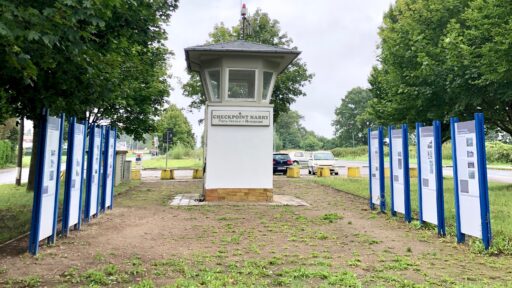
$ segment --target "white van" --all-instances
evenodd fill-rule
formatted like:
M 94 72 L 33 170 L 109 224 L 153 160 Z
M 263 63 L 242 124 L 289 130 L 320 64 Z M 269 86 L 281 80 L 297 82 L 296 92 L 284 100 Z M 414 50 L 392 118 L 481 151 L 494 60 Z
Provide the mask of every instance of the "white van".
M 319 167 L 329 167 L 330 169 L 331 174 L 338 175 L 340 174 L 339 168 L 334 165 L 336 161 L 331 151 L 316 151 L 311 153 L 311 156 L 308 162 L 308 173 L 311 174 L 316 174 L 316 169 Z

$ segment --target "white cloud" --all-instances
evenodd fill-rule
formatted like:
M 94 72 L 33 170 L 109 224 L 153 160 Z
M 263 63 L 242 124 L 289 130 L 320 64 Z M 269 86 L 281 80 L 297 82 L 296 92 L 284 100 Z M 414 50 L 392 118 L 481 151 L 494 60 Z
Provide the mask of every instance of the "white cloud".
M 372 66 L 376 61 L 378 38 L 377 31 L 382 22 L 382 15 L 395 0 L 365 0 L 361 1 L 345 0 L 321 0 L 315 1 L 293 0 L 249 0 L 245 2 L 250 12 L 260 8 L 272 18 L 280 21 L 282 31 L 287 33 L 294 40 L 294 44 L 302 51 L 302 59 L 307 63 L 309 71 L 315 73 L 312 83 L 305 88 L 308 96 L 300 98 L 292 107 L 305 117 L 303 125 L 321 135 L 331 137 L 333 133 L 331 123 L 334 118 L 334 111 L 347 91 L 357 86 L 368 86 L 367 79 Z M 172 62 L 172 74 L 183 81 L 187 80 L 185 59 L 183 49 L 187 47 L 202 44 L 206 41 L 215 24 L 223 22 L 230 27 L 238 23 L 241 0 L 219 0 L 215 1 L 193 0 L 182 0 L 168 28 L 169 36 L 168 47 L 174 51 L 175 56 Z M 174 78 L 173 83 L 174 89 L 170 101 L 183 108 L 189 105 L 190 100 L 182 96 L 179 83 Z M 198 120 L 204 117 L 202 112 L 185 113 L 192 124 L 197 137 L 202 134 L 202 128 L 198 124 Z

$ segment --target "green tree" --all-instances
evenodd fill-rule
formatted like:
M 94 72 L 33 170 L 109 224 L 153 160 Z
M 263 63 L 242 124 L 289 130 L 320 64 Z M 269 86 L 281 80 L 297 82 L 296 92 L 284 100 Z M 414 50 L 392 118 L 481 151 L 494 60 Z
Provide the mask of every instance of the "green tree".
M 512 136 L 512 23 L 511 19 L 512 11 L 512 1 L 480 0 L 473 0 L 460 17 L 450 22 L 442 42 L 442 46 L 447 52 L 445 68 L 448 75 L 446 85 L 450 96 L 456 100 L 456 104 L 453 108 L 458 115 L 469 118 L 477 111 L 485 112 L 486 123 L 491 124 L 491 128 L 497 127 Z
M 167 108 L 165 109 L 160 118 L 156 123 L 158 136 L 159 138 L 160 150 L 165 151 L 165 138 L 162 138 L 168 129 L 172 129 L 171 130 L 173 134 L 172 141 L 173 146 L 179 143 L 183 145 L 188 148 L 195 148 L 195 137 L 192 131 L 192 127 L 183 113 L 176 105 L 172 104 Z
M 42 108 L 47 108 L 54 113 L 62 112 L 77 116 L 79 120 L 111 125 L 138 139 L 155 128 L 154 120 L 160 113 L 170 89 L 167 79 L 167 57 L 169 53 L 164 44 L 166 33 L 163 27 L 177 7 L 177 1 L 171 0 L 147 1 L 143 0 L 121 1 L 99 0 L 95 1 L 39 0 L 9 0 L 0 2 L 0 58 L 3 64 L 0 68 L 0 104 L 9 106 L 8 114 L 1 114 L 0 118 L 10 115 L 27 118 L 34 121 L 34 143 L 36 143 Z M 36 148 L 34 149 L 31 164 L 35 163 Z
M 306 84 L 310 82 L 314 75 L 308 72 L 306 65 L 299 57 L 291 63 L 277 78 L 272 95 L 271 102 L 274 106 L 274 122 L 278 121 L 280 114 L 289 112 L 289 106 L 296 101 L 297 97 L 306 95 L 303 89 Z M 293 41 L 286 33 L 282 33 L 278 21 L 270 18 L 267 14 L 258 9 L 253 15 L 247 17 L 251 28 L 251 33 L 245 36 L 245 40 L 270 45 L 298 49 L 292 46 Z M 198 109 L 205 105 L 206 101 L 206 96 L 197 73 L 192 73 L 188 82 L 183 85 L 184 95 L 192 99 L 190 108 Z M 209 39 L 207 43 L 217 43 L 233 41 L 241 38 L 241 23 L 231 28 L 226 27 L 222 22 L 214 26 L 213 30 L 209 35 Z
M 358 87 L 352 89 L 342 98 L 340 106 L 337 107 L 335 111 L 335 118 L 332 123 L 335 129 L 335 141 L 338 147 L 350 147 L 360 145 L 365 145 L 367 142 L 367 130 L 372 124 L 363 116 L 368 107 L 368 102 L 372 99 L 372 95 L 368 89 Z
M 282 148 L 278 150 L 285 149 L 296 149 L 301 148 L 302 144 L 302 137 L 304 134 L 304 128 L 300 122 L 303 118 L 297 111 L 292 110 L 284 114 L 278 119 L 274 125 L 274 129 L 275 133 L 278 137 L 281 147 Z
M 302 143 L 301 148 L 307 151 L 312 151 L 319 150 L 323 148 L 323 143 L 318 139 L 314 133 L 310 133 L 303 139 Z
M 443 46 L 446 30 L 450 23 L 458 21 L 467 6 L 468 0 L 398 0 L 385 14 L 379 33 L 381 39 L 380 46 L 379 65 L 374 67 L 369 78 L 371 87 L 370 91 L 374 97 L 366 114 L 378 124 L 387 125 L 405 123 L 412 125 L 416 122 L 430 123 L 434 119 L 442 120 L 446 129 L 449 122 L 449 116 L 459 114 L 460 95 L 451 94 L 451 90 L 447 86 L 448 79 L 452 77 L 446 67 L 447 55 L 446 50 Z

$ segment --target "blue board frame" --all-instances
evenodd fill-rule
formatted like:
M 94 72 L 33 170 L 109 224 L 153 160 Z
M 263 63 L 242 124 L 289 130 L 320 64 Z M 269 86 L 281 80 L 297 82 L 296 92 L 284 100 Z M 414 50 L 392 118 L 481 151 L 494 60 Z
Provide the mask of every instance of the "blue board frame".
M 487 251 L 491 245 L 492 237 L 489 197 L 488 190 L 487 169 L 485 143 L 485 138 L 484 117 L 482 113 L 475 113 L 474 115 L 478 169 L 478 177 L 480 208 L 480 215 L 482 231 L 482 242 Z M 454 117 L 450 119 L 452 143 L 452 153 L 454 176 L 454 182 L 456 221 L 457 242 L 462 244 L 465 240 L 465 234 L 461 232 L 460 213 L 460 206 L 457 168 L 456 137 L 455 123 L 459 122 L 457 118 Z
M 114 162 L 113 166 L 112 179 L 113 177 L 112 184 L 112 188 L 111 199 L 110 204 L 111 202 L 110 209 L 111 210 L 112 210 L 114 201 L 113 202 L 114 196 L 115 181 L 116 169 L 116 160 L 117 146 L 116 148 L 117 142 L 117 128 L 114 128 L 114 145 L 113 154 L 112 158 Z
M 379 165 L 380 197 L 380 208 L 381 212 L 385 213 L 386 209 L 385 190 L 385 184 L 384 179 L 385 175 L 384 170 L 384 152 L 383 145 L 384 147 L 383 140 L 383 127 L 379 127 L 378 129 L 379 157 Z
M 93 171 L 94 155 L 95 133 L 96 129 L 101 129 L 101 127 L 97 127 L 96 124 L 90 124 L 89 127 L 89 142 L 87 156 L 87 163 L 86 188 L 86 201 L 85 205 L 84 218 L 86 222 L 90 221 L 92 217 L 98 216 L 99 214 L 100 194 L 101 170 L 101 164 L 98 167 L 98 171 L 99 175 L 97 183 L 93 185 L 97 185 L 97 199 L 96 203 L 91 203 L 92 183 Z M 97 209 L 96 214 L 92 215 L 89 214 L 90 209 L 91 205 L 96 205 Z M 103 135 L 100 130 L 100 143 L 99 147 L 102 147 L 101 143 L 103 140 Z M 101 153 L 99 153 L 99 162 L 101 163 L 101 157 L 102 159 Z
M 369 206 L 371 210 L 374 210 L 375 209 L 374 204 L 372 201 L 373 198 L 372 197 L 374 191 L 372 191 L 372 173 L 371 169 L 372 169 L 371 150 L 371 132 L 372 132 L 371 128 L 368 128 L 368 149 L 369 169 L 369 174 L 368 172 L 369 180 L 369 202 Z
M 422 123 L 416 123 L 416 150 L 417 166 L 418 184 L 417 182 L 418 198 L 418 206 L 419 204 L 418 216 L 420 225 L 424 224 L 423 223 L 422 199 L 422 187 L 421 183 L 422 175 L 421 164 L 420 147 L 421 145 L 420 128 L 423 127 Z
M 31 225 L 28 251 L 33 255 L 37 255 L 39 248 L 39 234 L 42 209 L 42 199 L 43 195 L 42 190 L 42 185 L 45 171 L 44 167 L 46 156 L 46 142 L 48 125 L 49 111 L 44 108 L 42 115 L 42 120 L 39 133 L 37 158 L 36 159 L 35 182 Z M 59 140 L 58 157 L 56 175 L 57 178 L 56 183 L 55 200 L 54 204 L 53 219 L 52 235 L 49 236 L 47 242 L 51 244 L 55 243 L 57 225 L 58 205 L 60 185 L 60 172 L 63 135 L 64 121 L 64 114 L 60 114 Z
M 75 133 L 76 117 L 71 117 L 68 122 L 69 123 L 68 134 L 68 146 L 66 166 L 66 172 L 65 191 L 62 215 L 62 235 L 67 236 L 69 232 L 69 218 L 71 217 L 70 212 L 70 206 L 72 174 L 68 171 L 72 171 L 73 161 L 73 155 L 78 151 L 74 151 L 75 137 Z M 79 208 L 78 222 L 74 228 L 79 231 L 81 226 L 82 212 L 83 181 L 84 176 L 83 173 L 84 169 L 85 151 L 86 142 L 87 136 L 87 122 L 82 122 L 81 125 L 84 125 L 84 131 L 83 144 L 81 153 L 82 157 L 81 168 L 80 166 L 82 178 L 79 184 L 80 185 Z
M 103 156 L 104 159 L 103 164 L 103 171 L 105 172 L 103 175 L 102 195 L 101 208 L 102 212 L 104 212 L 108 209 L 112 210 L 113 206 L 114 183 L 115 181 L 115 170 L 116 140 L 117 132 L 115 128 L 114 129 L 110 127 L 106 127 L 105 132 L 105 136 Z M 112 176 L 111 174 L 112 180 L 111 187 L 107 187 L 108 166 L 111 160 L 113 165 L 112 168 Z M 110 188 L 112 192 L 110 195 L 110 206 L 106 207 L 107 188 Z M 112 140 L 114 141 L 113 155 L 109 155 L 109 147 Z M 114 139 L 111 138 L 111 132 L 114 132 Z
M 436 168 L 435 172 L 436 176 L 436 180 L 437 218 L 438 225 L 437 226 L 438 236 L 446 236 L 445 218 L 444 201 L 444 195 L 442 163 L 442 156 L 441 125 L 440 121 L 435 120 L 437 121 L 433 121 L 434 139 L 434 151 L 436 164 Z
M 385 213 L 386 207 L 385 195 L 384 168 L 384 157 L 383 152 L 384 154 L 383 143 L 383 127 L 379 127 L 377 131 L 378 133 L 378 143 L 379 157 L 378 161 L 379 169 L 379 180 L 380 208 L 381 212 Z M 375 206 L 372 200 L 373 193 L 377 193 L 377 191 L 373 191 L 372 187 L 372 176 L 371 178 L 372 173 L 371 169 L 372 167 L 371 152 L 371 133 L 372 131 L 370 127 L 368 130 L 368 141 L 369 175 L 369 190 L 370 194 L 369 205 L 371 210 L 375 209 Z
M 390 165 L 389 169 L 390 173 L 390 190 L 391 214 L 392 216 L 396 216 L 396 212 L 394 208 L 394 191 L 393 170 L 393 164 L 392 157 L 393 153 L 392 134 L 393 126 L 389 126 L 388 129 L 389 152 L 389 165 Z
M 412 221 L 411 205 L 410 196 L 410 183 L 409 158 L 408 129 L 407 124 L 402 124 L 401 129 L 402 144 L 403 158 L 402 156 L 403 161 L 404 193 L 404 219 L 407 223 Z M 392 153 L 393 149 L 392 138 L 392 134 L 393 126 L 389 126 L 388 130 L 389 148 L 390 173 L 391 203 L 391 212 L 392 216 L 396 216 L 396 212 L 394 208 L 394 195 L 393 160 Z
M 105 127 L 105 141 L 103 141 L 103 168 L 102 166 L 103 173 L 102 177 L 101 202 L 101 207 L 100 211 L 105 213 L 106 207 L 107 184 L 108 170 L 108 164 L 110 160 L 109 158 L 109 154 L 110 132 L 110 127 Z
M 442 152 L 441 129 L 441 125 L 440 121 L 434 120 L 432 128 L 433 126 L 434 149 L 436 168 L 434 172 L 436 176 L 436 191 L 437 225 L 437 231 L 439 236 L 446 236 L 445 220 L 444 201 L 443 173 L 442 168 Z M 421 123 L 416 123 L 416 141 L 418 173 L 418 193 L 419 215 L 419 221 L 422 226 L 424 222 L 423 217 L 423 211 L 422 194 L 423 192 L 421 183 L 422 179 L 421 160 L 421 137 L 420 130 L 424 125 Z

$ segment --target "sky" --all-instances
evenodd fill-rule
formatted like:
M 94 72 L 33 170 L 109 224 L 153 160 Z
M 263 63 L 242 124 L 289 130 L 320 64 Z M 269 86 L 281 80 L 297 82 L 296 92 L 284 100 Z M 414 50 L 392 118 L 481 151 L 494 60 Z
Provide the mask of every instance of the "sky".
M 378 28 L 382 23 L 383 14 L 395 0 L 319 0 L 315 1 L 295 0 L 218 0 L 214 1 L 200 0 L 181 0 L 178 8 L 166 29 L 169 35 L 167 45 L 175 54 L 170 62 L 172 78 L 171 82 L 174 89 L 169 100 L 181 108 L 186 108 L 191 101 L 182 95 L 181 84 L 188 80 L 184 52 L 184 48 L 205 43 L 215 24 L 222 22 L 230 28 L 239 22 L 241 2 L 246 3 L 249 14 L 259 8 L 280 22 L 281 32 L 286 32 L 293 40 L 293 44 L 302 52 L 301 57 L 307 65 L 309 72 L 315 74 L 313 81 L 304 88 L 307 96 L 298 98 L 291 108 L 304 116 L 303 126 L 321 136 L 333 137 L 334 129 L 331 124 L 335 109 L 339 106 L 344 95 L 351 89 L 358 86 L 369 87 L 367 80 L 372 67 L 377 63 L 378 47 Z M 184 113 L 192 125 L 196 138 L 201 136 L 203 127 L 198 124 L 198 120 L 204 117 L 204 111 L 185 112 Z

